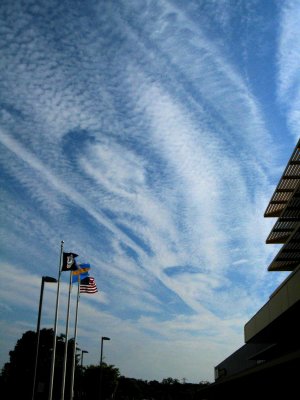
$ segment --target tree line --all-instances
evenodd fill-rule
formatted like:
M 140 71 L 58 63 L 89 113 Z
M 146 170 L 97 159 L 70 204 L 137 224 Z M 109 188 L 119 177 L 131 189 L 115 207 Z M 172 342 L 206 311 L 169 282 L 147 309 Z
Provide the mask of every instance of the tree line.
M 73 400 L 92 400 L 99 399 L 101 389 L 101 400 L 113 399 L 118 400 L 194 400 L 201 389 L 207 386 L 209 382 L 201 382 L 196 385 L 168 377 L 159 382 L 155 380 L 149 381 L 122 376 L 118 368 L 103 362 L 101 369 L 99 365 L 92 365 L 83 367 L 80 363 L 80 352 L 75 359 L 75 374 Z M 36 348 L 36 333 L 32 331 L 26 331 L 17 342 L 14 349 L 9 352 L 10 361 L 3 366 L 0 378 L 0 392 L 2 398 L 18 398 L 24 400 L 33 400 L 33 382 Z M 49 386 L 49 379 L 51 364 L 51 357 L 54 333 L 52 329 L 42 329 L 40 333 L 38 362 L 36 376 L 36 386 L 34 396 L 34 400 L 48 400 Z M 61 395 L 63 360 L 65 341 L 64 334 L 56 337 L 56 348 L 55 371 L 53 389 L 53 400 L 60 399 Z M 68 344 L 66 375 L 65 390 L 65 399 L 71 400 L 71 379 L 72 353 L 74 339 L 69 339 Z

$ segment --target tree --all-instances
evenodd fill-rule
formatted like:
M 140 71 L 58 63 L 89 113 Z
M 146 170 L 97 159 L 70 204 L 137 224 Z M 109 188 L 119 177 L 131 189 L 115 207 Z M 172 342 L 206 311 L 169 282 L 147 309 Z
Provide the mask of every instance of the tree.
M 123 376 L 121 376 L 118 381 L 118 385 L 115 398 L 117 399 L 115 400 L 128 399 L 133 399 L 137 400 L 145 398 L 147 394 L 147 385 L 144 381 L 135 379 L 133 378 L 127 378 Z
M 82 389 L 83 393 L 87 399 L 92 399 L 99 398 L 100 386 L 100 366 L 91 365 L 85 368 L 83 379 L 83 385 Z M 110 398 L 115 391 L 118 383 L 118 379 L 120 375 L 119 369 L 113 365 L 109 365 L 103 362 L 102 367 L 101 394 L 102 394 L 101 398 L 104 399 Z
M 170 377 L 163 379 L 161 383 L 157 381 L 148 382 L 140 379 L 128 378 L 120 375 L 119 369 L 112 365 L 102 363 L 102 381 L 101 400 L 113 399 L 118 400 L 140 400 L 144 399 L 161 400 L 194 400 L 199 397 L 200 389 L 210 384 L 204 380 L 198 384 L 188 384 L 183 378 L 182 383 Z M 0 380 L 0 392 L 2 398 L 15 398 L 25 400 L 31 400 L 33 383 L 33 377 L 35 357 L 36 333 L 31 331 L 26 331 L 16 343 L 14 350 L 9 352 L 10 360 L 3 368 Z M 41 329 L 40 334 L 40 343 L 36 381 L 37 387 L 35 400 L 48 400 L 49 385 L 53 338 L 53 329 Z M 99 398 L 100 382 L 100 366 L 92 365 L 84 368 L 79 366 L 80 355 L 76 355 L 74 390 L 75 400 L 93 400 Z M 65 345 L 65 339 L 64 335 L 57 336 L 53 396 L 54 400 L 61 397 L 62 369 Z M 68 351 L 65 388 L 65 399 L 70 399 L 70 392 L 74 339 L 69 339 L 68 344 Z
M 31 400 L 32 396 L 33 382 L 36 348 L 36 333 L 32 331 L 26 331 L 17 342 L 14 350 L 9 352 L 10 360 L 2 369 L 1 390 L 5 394 L 4 398 L 22 398 L 22 400 Z M 47 398 L 49 390 L 49 380 L 52 355 L 53 333 L 53 329 L 41 329 L 40 334 L 39 353 L 36 380 L 36 399 L 42 400 Z M 62 379 L 62 366 L 64 353 L 65 339 L 63 335 L 57 336 L 54 384 L 53 389 L 53 394 L 59 397 Z M 71 371 L 72 351 L 74 342 L 72 338 L 68 343 L 67 371 Z M 70 374 L 67 374 L 66 387 L 70 381 Z M 76 365 L 78 365 L 78 358 L 76 358 Z
M 5 364 L 2 373 L 4 388 L 6 396 L 7 397 L 11 390 L 12 397 L 18 395 L 17 389 L 23 388 L 25 394 L 29 393 L 30 387 L 29 379 L 32 377 L 28 373 L 28 369 L 33 362 L 33 358 L 31 357 L 30 348 L 26 345 L 34 339 L 34 332 L 27 332 L 27 334 L 23 336 L 23 340 L 18 340 L 14 350 L 9 352 L 10 362 Z M 22 357 L 19 356 L 22 354 Z M 13 381 L 13 377 L 15 378 Z
M 173 385 L 179 383 L 178 379 L 174 379 L 170 377 L 166 378 L 165 377 L 162 381 L 162 384 L 165 385 Z

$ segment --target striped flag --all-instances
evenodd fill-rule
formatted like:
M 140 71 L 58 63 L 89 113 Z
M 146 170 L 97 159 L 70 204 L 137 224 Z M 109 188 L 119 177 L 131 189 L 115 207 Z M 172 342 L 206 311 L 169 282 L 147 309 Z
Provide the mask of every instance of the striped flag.
M 97 285 L 96 287 L 95 279 L 92 277 L 88 277 L 81 280 L 80 285 L 80 293 L 86 293 L 93 294 L 97 292 L 98 292 Z

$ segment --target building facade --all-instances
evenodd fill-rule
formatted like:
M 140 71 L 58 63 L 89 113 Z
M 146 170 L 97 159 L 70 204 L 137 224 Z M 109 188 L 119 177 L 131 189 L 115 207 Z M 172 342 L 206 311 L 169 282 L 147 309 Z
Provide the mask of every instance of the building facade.
M 246 324 L 244 328 L 244 338 L 245 344 L 239 349 L 215 367 L 215 381 L 200 393 L 199 399 L 213 400 L 218 399 L 258 399 L 262 398 L 281 399 L 300 399 L 300 326 L 299 322 L 300 312 L 300 139 L 290 158 L 266 209 L 264 217 L 276 219 L 274 225 L 266 240 L 266 244 L 278 244 L 282 245 L 274 259 L 268 267 L 268 271 L 288 271 L 289 275 L 270 296 L 268 300 Z

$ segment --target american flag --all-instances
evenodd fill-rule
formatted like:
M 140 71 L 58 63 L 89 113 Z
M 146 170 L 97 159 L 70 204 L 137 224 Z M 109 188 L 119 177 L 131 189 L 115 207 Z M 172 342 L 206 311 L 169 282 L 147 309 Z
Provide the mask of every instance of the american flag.
M 97 292 L 98 292 L 97 285 L 96 287 L 95 279 L 92 277 L 88 277 L 81 280 L 80 285 L 80 293 L 86 293 L 93 294 Z

